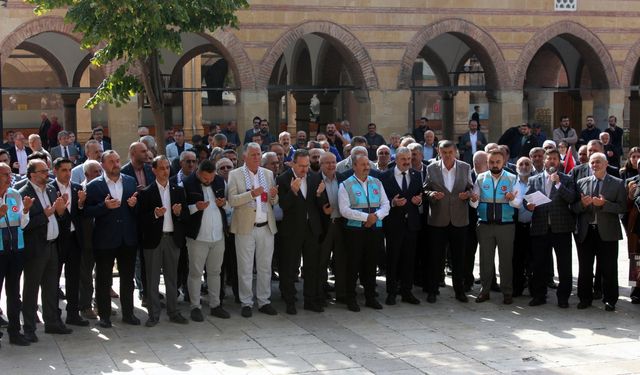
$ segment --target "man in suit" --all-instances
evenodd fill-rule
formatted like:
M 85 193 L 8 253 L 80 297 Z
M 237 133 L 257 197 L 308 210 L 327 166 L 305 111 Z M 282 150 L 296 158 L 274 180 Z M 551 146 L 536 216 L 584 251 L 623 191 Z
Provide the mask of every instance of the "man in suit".
M 418 172 L 411 169 L 411 151 L 405 147 L 399 147 L 396 151 L 396 166 L 392 169 L 387 170 L 382 176 L 381 181 L 388 198 L 391 203 L 389 214 L 383 221 L 383 228 L 385 233 L 387 245 L 386 263 L 387 267 L 386 277 L 387 297 L 385 303 L 389 305 L 395 305 L 399 282 L 401 283 L 400 290 L 402 301 L 412 304 L 419 304 L 419 300 L 412 294 L 414 275 L 414 268 L 417 234 L 421 228 L 421 217 L 418 209 L 422 202 L 422 180 Z
M 27 171 L 29 182 L 20 189 L 20 194 L 29 202 L 24 205 L 29 207 L 29 222 L 24 229 L 25 254 L 23 293 L 23 304 L 22 308 L 24 323 L 24 338 L 33 343 L 38 341 L 36 334 L 36 319 L 39 289 L 42 288 L 42 295 L 43 315 L 45 326 L 45 333 L 68 334 L 72 332 L 61 320 L 58 305 L 57 291 L 58 281 L 58 240 L 60 229 L 60 220 L 65 208 L 65 202 L 63 197 L 57 197 L 54 189 L 48 185 L 48 167 L 45 161 L 39 160 L 31 160 L 28 166 Z
M 84 206 L 86 199 L 86 194 L 81 186 L 70 181 L 71 175 L 72 162 L 65 158 L 57 158 L 54 162 L 54 172 L 56 179 L 50 184 L 54 189 L 65 201 L 65 209 L 61 217 L 59 244 L 58 282 L 64 263 L 65 277 L 65 286 L 67 301 L 66 311 L 67 311 L 66 323 L 71 325 L 86 326 L 90 323 L 79 315 L 79 288 L 83 238 L 81 218 L 83 214 Z
M 183 151 L 191 149 L 193 146 L 189 143 L 185 142 L 184 133 L 184 129 L 176 129 L 174 133 L 175 142 L 171 143 L 166 146 L 166 155 L 170 162 L 179 157 Z
M 48 132 L 51 126 L 51 122 L 48 118 L 48 117 L 47 113 L 42 112 L 44 113 L 41 113 L 41 123 L 38 132 L 39 135 L 43 144 L 47 147 L 48 147 L 49 143 L 48 140 Z
M 559 279 L 559 284 L 557 290 L 557 303 L 560 308 L 567 308 L 572 286 L 571 234 L 575 228 L 575 221 L 571 209 L 571 205 L 575 200 L 575 185 L 571 177 L 559 172 L 561 166 L 559 150 L 553 149 L 545 152 L 544 163 L 544 172 L 532 177 L 528 180 L 527 195 L 538 191 L 544 194 L 552 201 L 540 206 L 527 202 L 526 209 L 533 212 L 530 230 L 532 253 L 532 270 L 531 291 L 533 299 L 529 302 L 529 306 L 536 306 L 546 303 L 547 283 L 550 277 L 548 265 L 552 260 L 552 249 L 555 250 Z
M 460 143 L 458 147 L 462 154 L 462 160 L 471 165 L 473 164 L 473 155 L 479 150 L 483 150 L 487 143 L 486 137 L 478 128 L 478 121 L 471 119 L 469 122 L 469 131 L 461 136 Z
M 338 195 L 338 203 L 341 215 L 347 220 L 345 228 L 345 243 L 350 244 L 347 248 L 347 308 L 351 311 L 356 312 L 361 311 L 356 299 L 356 281 L 359 279 L 364 288 L 366 302 L 365 306 L 378 310 L 383 308 L 376 299 L 375 292 L 376 262 L 379 254 L 383 252 L 384 234 L 382 230 L 382 221 L 389 213 L 390 205 L 382 184 L 377 178 L 369 176 L 369 161 L 367 155 L 352 155 L 353 160 L 354 174 L 340 184 Z
M 517 216 L 517 220 L 515 224 L 515 231 L 513 261 L 513 297 L 517 297 L 522 296 L 528 280 L 531 291 L 531 267 L 532 249 L 530 232 L 533 213 L 527 209 L 524 203 L 518 209 Z M 525 193 L 528 189 L 528 183 L 532 175 L 533 168 L 531 159 L 523 156 L 517 161 L 516 165 L 518 177 L 517 184 L 517 190 Z M 477 212 L 476 214 L 476 222 L 477 220 Z
M 95 140 L 89 140 L 85 145 L 85 152 L 87 160 L 100 161 L 101 157 L 103 151 L 99 143 Z M 84 163 L 76 166 L 72 169 L 71 177 L 71 181 L 77 184 L 81 184 L 85 177 L 84 169 L 83 167 Z
M 94 139 L 99 143 L 102 150 L 104 151 L 111 150 L 111 143 L 109 142 L 110 138 L 104 136 L 104 131 L 102 127 L 97 127 L 93 129 L 92 134 L 92 139 Z
M 354 154 L 354 149 L 358 148 L 359 152 L 363 149 L 368 154 L 367 147 L 367 142 L 365 138 L 360 136 L 357 136 L 353 138 L 351 145 L 352 147 L 350 152 L 350 156 Z M 338 174 L 341 174 L 348 171 L 353 169 L 352 156 L 344 159 L 337 163 L 336 170 Z M 372 161 L 370 164 L 370 169 L 375 169 L 375 165 Z
M 223 178 L 215 174 L 215 167 L 212 161 L 206 159 L 198 167 L 197 171 L 183 180 L 188 208 L 190 213 L 189 224 L 186 231 L 189 266 L 188 287 L 190 291 L 191 313 L 191 320 L 198 322 L 203 321 L 199 293 L 203 272 L 206 265 L 209 296 L 210 314 L 222 319 L 227 319 L 231 316 L 223 309 L 220 299 L 221 282 L 220 277 L 225 248 L 225 232 L 227 228 L 226 214 L 224 208 L 226 203 L 225 194 L 225 183 Z
M 448 140 L 444 140 L 439 142 L 439 154 L 442 159 L 427 166 L 427 177 L 424 184 L 425 193 L 429 199 L 430 207 L 428 221 L 429 231 L 433 238 L 433 247 L 429 257 L 430 266 L 427 302 L 431 303 L 435 302 L 442 270 L 441 266 L 448 246 L 451 255 L 453 286 L 457 300 L 461 302 L 467 302 L 464 285 L 465 233 L 469 223 L 467 206 L 473 184 L 470 172 L 470 165 L 456 159 L 456 149 L 454 143 Z
M 260 312 L 270 315 L 277 315 L 277 311 L 270 304 L 271 286 L 271 267 L 274 245 L 274 235 L 277 231 L 276 223 L 272 206 L 278 203 L 278 192 L 272 172 L 267 169 L 259 167 L 261 159 L 261 149 L 259 144 L 251 142 L 246 147 L 244 154 L 245 165 L 230 172 L 228 184 L 228 199 L 230 204 L 234 209 L 230 231 L 235 234 L 236 252 L 238 264 L 238 275 L 239 291 L 242 308 L 242 317 L 252 317 L 253 298 L 252 287 L 254 263 L 255 258 L 256 280 L 256 295 Z
M 16 132 L 14 140 L 14 146 L 9 149 L 9 152 L 11 160 L 11 164 L 12 172 L 24 176 L 27 172 L 27 166 L 28 162 L 27 157 L 33 152 L 30 148 L 25 145 L 25 139 L 24 135 L 20 132 Z
M 0 280 L 4 281 L 8 322 L 7 331 L 11 345 L 26 346 L 31 345 L 21 332 L 20 321 L 20 281 L 23 270 L 25 245 L 23 231 L 29 220 L 29 213 L 33 200 L 26 198 L 22 198 L 18 191 L 10 187 L 11 177 L 11 169 L 7 162 L 0 162 L 0 216 L 5 219 L 0 221 L 0 232 L 3 238 L 0 242 Z
M 161 269 L 164 276 L 166 291 L 167 311 L 170 321 L 180 324 L 184 324 L 188 322 L 179 312 L 177 308 L 177 272 L 180 248 L 184 246 L 185 238 L 184 225 L 188 219 L 188 213 L 186 205 L 184 189 L 169 182 L 170 163 L 166 156 L 156 156 L 152 162 L 152 170 L 156 178 L 154 182 L 141 191 L 139 213 L 140 222 L 142 229 L 142 246 L 145 252 L 147 283 L 147 296 L 149 300 L 147 327 L 153 327 L 158 323 L 161 310 L 161 305 L 158 291 Z
M 282 296 L 285 301 L 287 314 L 296 314 L 295 300 L 296 296 L 295 280 L 297 276 L 300 262 L 300 255 L 302 255 L 304 266 L 304 309 L 316 312 L 322 312 L 324 303 L 323 280 L 320 279 L 320 271 L 319 267 L 322 262 L 320 255 L 319 242 L 321 227 L 318 199 L 324 190 L 325 186 L 319 175 L 309 171 L 310 163 L 309 151 L 303 149 L 299 149 L 294 152 L 292 167 L 278 177 L 276 181 L 278 188 L 279 204 L 283 210 L 282 233 L 283 246 L 280 252 L 278 269 L 280 274 L 280 288 Z
M 245 132 L 244 141 L 245 145 L 251 142 L 254 134 L 259 134 L 261 129 L 260 130 L 261 118 L 257 116 L 255 116 L 252 121 L 253 127 L 249 129 Z
M 50 149 L 50 152 L 52 160 L 55 160 L 62 157 L 70 160 L 74 165 L 79 157 L 79 153 L 77 148 L 72 145 L 69 135 L 69 132 L 63 130 L 59 132 L 57 136 L 58 140 L 58 145 Z
M 609 175 L 606 170 L 607 162 L 606 156 L 599 152 L 590 156 L 589 162 L 593 175 L 578 180 L 577 189 L 580 199 L 573 204 L 573 211 L 578 214 L 577 233 L 576 240 L 582 245 L 578 250 L 579 269 L 578 280 L 578 296 L 580 300 L 577 309 L 585 309 L 591 306 L 593 298 L 593 264 L 595 256 L 601 269 L 602 286 L 605 311 L 614 311 L 618 296 L 618 241 L 623 238 L 618 215 L 626 212 L 626 201 L 627 197 L 624 182 L 618 178 Z
M 133 313 L 134 270 L 138 241 L 136 211 L 138 193 L 136 187 L 135 179 L 121 172 L 119 155 L 113 149 L 103 152 L 102 161 L 103 175 L 91 181 L 86 187 L 87 195 L 85 207 L 85 214 L 95 219 L 93 238 L 94 253 L 96 264 L 96 297 L 100 319 L 99 325 L 103 328 L 111 328 L 111 302 L 110 295 L 114 260 L 117 260 L 120 279 L 120 298 L 122 309 L 122 321 L 127 324 L 139 325 L 140 321 Z

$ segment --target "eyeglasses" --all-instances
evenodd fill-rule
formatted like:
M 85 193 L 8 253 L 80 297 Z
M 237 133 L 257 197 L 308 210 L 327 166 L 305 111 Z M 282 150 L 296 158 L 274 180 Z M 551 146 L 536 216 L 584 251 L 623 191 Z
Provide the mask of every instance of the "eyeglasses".
M 219 169 L 224 170 L 232 169 L 232 166 L 223 166 L 219 167 Z
M 390 155 L 390 153 L 386 152 L 379 152 L 378 155 Z
M 520 163 L 519 165 L 524 166 L 530 166 L 531 164 L 527 162 L 522 162 L 524 163 Z
M 34 171 L 34 173 L 47 173 L 48 175 L 49 171 L 48 169 L 47 169 L 45 170 Z
M 196 160 L 184 160 L 184 162 L 191 164 L 193 164 L 197 162 Z

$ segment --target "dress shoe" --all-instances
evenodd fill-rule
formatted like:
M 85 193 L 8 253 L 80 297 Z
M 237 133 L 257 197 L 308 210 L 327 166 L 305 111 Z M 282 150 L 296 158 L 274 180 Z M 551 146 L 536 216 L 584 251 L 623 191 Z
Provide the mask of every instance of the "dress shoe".
M 563 308 L 569 308 L 569 304 L 568 301 L 558 301 L 558 307 Z
M 304 307 L 303 305 L 304 310 L 307 310 L 319 313 L 324 312 L 324 308 L 321 306 L 317 304 L 313 303 L 304 303 Z
M 191 319 L 196 322 L 203 322 L 204 320 L 204 318 L 202 312 L 200 308 L 195 308 L 191 310 L 190 315 Z
M 490 290 L 494 292 L 501 293 L 501 289 L 499 285 L 494 283 L 493 285 L 492 283 Z
M 529 302 L 529 306 L 533 306 L 532 307 L 541 305 L 546 304 L 546 300 L 545 298 L 535 297 Z
M 411 292 L 402 294 L 401 301 L 404 302 L 415 305 L 420 304 L 420 300 L 416 298 Z
M 468 297 L 463 293 L 456 293 L 455 298 L 457 300 L 461 302 L 466 303 L 468 302 Z
M 50 334 L 71 334 L 73 330 L 60 323 L 59 325 L 47 326 L 45 324 L 45 333 Z
M 119 297 L 118 293 L 113 290 L 113 288 L 111 288 L 110 293 L 110 298 L 114 298 L 115 299 L 119 298 Z
M 287 314 L 291 315 L 295 315 L 297 314 L 297 310 L 294 303 L 287 303 L 286 306 L 286 310 L 285 310 Z
M 487 293 L 480 293 L 477 297 L 475 301 L 477 303 L 482 303 L 489 300 L 490 299 L 490 295 Z
M 264 305 L 257 310 L 260 312 L 269 315 L 274 316 L 278 314 L 271 304 L 268 304 Z
M 225 310 L 223 308 L 220 304 L 214 308 L 211 308 L 210 313 L 210 315 L 217 317 L 221 319 L 228 319 L 230 318 L 230 314 Z
M 39 340 L 35 332 L 25 332 L 23 336 L 25 340 L 31 343 L 37 343 Z
M 365 306 L 373 309 L 379 310 L 383 309 L 382 305 L 375 299 L 374 298 L 372 299 L 367 299 L 365 303 Z
M 632 296 L 631 299 L 631 303 L 634 304 L 640 304 L 640 297 L 636 296 Z
M 581 310 L 586 309 L 590 307 L 591 307 L 592 303 L 591 302 L 581 301 L 580 301 L 577 306 L 577 309 Z
M 427 302 L 430 303 L 435 303 L 437 299 L 435 293 L 429 293 L 426 299 Z
M 158 323 L 158 319 L 149 317 L 151 318 L 148 318 L 146 322 L 145 321 L 145 326 L 148 327 L 153 327 L 157 325 Z
M 602 291 L 600 290 L 594 290 L 593 293 L 593 300 L 601 300 L 603 297 Z
M 9 341 L 12 345 L 21 346 L 28 346 L 32 343 L 30 341 L 26 339 L 24 335 L 20 334 L 15 334 L 17 335 L 10 335 L 9 340 Z
M 188 320 L 183 316 L 179 313 L 177 313 L 169 317 L 169 320 L 174 323 L 181 324 L 188 324 Z
M 395 305 L 396 303 L 396 295 L 394 294 L 388 294 L 385 300 L 385 304 L 388 305 Z
M 511 305 L 513 302 L 513 296 L 508 294 L 505 294 L 503 297 L 503 304 L 507 305 Z
M 615 311 L 615 305 L 614 305 L 610 303 L 606 302 L 604 305 L 605 312 L 606 311 L 611 312 Z
M 85 327 L 84 326 L 89 326 L 89 321 L 85 319 L 83 319 L 79 314 L 76 314 L 72 315 L 68 315 L 65 321 L 66 324 Z
M 58 299 L 61 300 L 66 300 L 66 296 L 64 292 L 63 292 L 61 288 L 58 288 L 57 295 Z
M 241 310 L 241 316 L 247 318 L 251 317 L 252 315 L 252 308 L 249 306 L 243 306 Z
M 93 320 L 98 319 L 98 315 L 94 309 L 92 308 L 87 308 L 82 311 L 82 316 L 84 316 L 84 318 Z
M 442 288 L 446 287 L 446 284 L 444 280 L 439 282 L 439 287 L 443 287 Z
M 355 312 L 359 312 L 360 310 L 360 308 L 357 302 L 355 301 L 349 301 L 351 302 L 347 302 L 347 307 L 349 311 Z
M 98 326 L 102 328 L 112 328 L 112 322 L 109 320 L 104 320 L 102 319 L 98 321 Z
M 141 321 L 134 315 L 130 315 L 132 316 L 124 317 L 122 318 L 122 322 L 126 324 L 132 325 L 136 326 L 141 324 Z
M 6 320 L 1 316 L 0 317 L 0 328 L 7 328 L 8 326 L 8 321 Z

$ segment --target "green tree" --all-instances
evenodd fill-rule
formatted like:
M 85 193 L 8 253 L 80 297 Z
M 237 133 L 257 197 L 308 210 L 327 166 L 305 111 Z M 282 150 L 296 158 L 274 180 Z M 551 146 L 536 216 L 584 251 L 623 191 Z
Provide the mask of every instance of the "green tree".
M 93 64 L 100 66 L 111 64 L 118 66 L 99 86 L 96 92 L 84 106 L 92 109 L 97 103 L 104 102 L 119 105 L 128 101 L 134 95 L 144 92 L 151 107 L 154 119 L 159 150 L 163 150 L 165 142 L 164 103 L 163 88 L 159 66 L 162 48 L 179 53 L 181 50 L 181 34 L 187 32 L 198 32 L 211 31 L 223 27 L 237 27 L 236 11 L 248 7 L 247 0 L 24 0 L 36 6 L 34 11 L 38 16 L 57 8 L 66 8 L 65 21 L 75 25 L 74 31 L 82 34 L 81 48 L 94 50 Z

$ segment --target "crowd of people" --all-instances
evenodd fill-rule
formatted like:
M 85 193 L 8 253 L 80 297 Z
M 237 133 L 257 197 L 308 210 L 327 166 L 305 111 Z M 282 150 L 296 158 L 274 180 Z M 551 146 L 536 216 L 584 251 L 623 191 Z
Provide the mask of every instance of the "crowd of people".
M 37 342 L 38 298 L 41 291 L 44 333 L 71 334 L 69 326 L 88 326 L 93 318 L 101 329 L 112 328 L 112 299 L 120 298 L 120 319 L 124 324 L 141 325 L 134 311 L 134 290 L 147 310 L 146 327 L 158 325 L 163 308 L 173 324 L 204 321 L 204 298 L 211 316 L 228 320 L 227 285 L 243 317 L 250 318 L 254 310 L 267 315 L 279 314 L 271 303 L 272 281 L 277 281 L 286 314 L 296 314 L 298 307 L 321 314 L 332 300 L 354 312 L 360 311 L 359 284 L 363 287 L 365 307 L 381 310 L 376 276 L 385 276 L 385 305 L 420 303 L 413 290 L 421 287 L 428 303 L 436 303 L 449 271 L 456 300 L 467 304 L 474 284 L 480 284 L 475 303 L 491 300 L 491 292 L 500 293 L 505 305 L 528 293 L 530 307 L 546 304 L 548 288 L 556 288 L 557 306 L 568 309 L 572 286 L 572 234 L 578 247 L 578 309 L 585 309 L 601 298 L 606 311 L 614 311 L 618 297 L 618 243 L 622 238 L 621 221 L 637 249 L 640 148 L 632 148 L 622 169 L 615 166 L 622 153 L 622 131 L 611 116 L 608 130 L 598 132 L 590 115 L 579 139 L 565 116 L 549 141 L 536 125 L 523 124 L 507 130 L 497 143 L 488 143 L 476 117 L 469 120 L 469 130 L 456 141 L 438 140 L 424 117 L 411 134 L 392 134 L 388 144 L 372 122 L 363 136 L 354 136 L 347 121 L 331 123 L 311 139 L 306 132 L 271 134 L 268 120 L 256 117 L 241 141 L 235 121 L 213 126 L 207 138 L 196 135 L 187 143 L 182 128 L 169 131 L 165 153 L 145 126 L 138 129 L 139 140 L 131 143 L 125 165 L 101 127 L 94 128 L 91 139 L 81 148 L 71 133 L 60 128 L 53 134 L 44 114 L 40 134 L 31 134 L 26 147 L 24 134 L 12 131 L 0 152 L 0 280 L 4 284 L 8 321 L 3 320 L 11 344 L 25 346 Z M 118 264 L 119 294 L 112 289 L 114 264 Z M 190 305 L 185 318 L 178 302 L 180 297 Z M 303 279 L 302 304 L 298 304 L 297 282 Z M 473 274 L 479 247 L 480 279 Z M 558 285 L 554 280 L 553 250 L 557 258 Z M 640 304 L 640 291 L 633 289 L 631 302 Z M 66 299 L 64 321 L 59 300 Z M 499 258 L 497 283 L 495 264 L 496 250 Z M 161 275 L 166 289 L 160 294 Z M 64 270 L 64 293 L 60 282 Z

